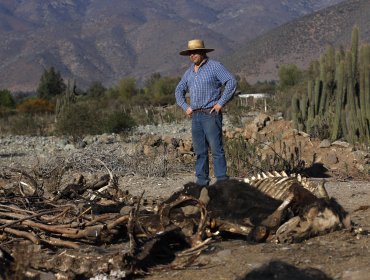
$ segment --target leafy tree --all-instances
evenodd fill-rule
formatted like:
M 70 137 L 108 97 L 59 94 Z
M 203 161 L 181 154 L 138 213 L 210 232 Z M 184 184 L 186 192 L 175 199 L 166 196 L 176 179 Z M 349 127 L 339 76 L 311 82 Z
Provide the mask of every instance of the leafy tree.
M 272 93 L 276 91 L 276 82 L 272 80 L 270 81 L 262 81 L 264 82 L 259 81 L 253 85 L 253 88 L 255 92 L 268 93 Z
M 290 65 L 283 65 L 279 68 L 278 73 L 279 78 L 280 82 L 279 85 L 281 90 L 294 86 L 298 84 L 302 81 L 303 77 L 303 73 L 302 72 L 297 66 L 293 64 L 288 64 Z
M 168 77 L 164 77 L 155 81 L 153 85 L 153 92 L 152 92 L 154 99 L 153 98 L 154 103 L 161 105 L 164 105 L 171 104 L 175 103 L 175 98 L 174 94 L 176 86 L 179 81 L 179 79 L 178 78 Z
M 66 85 L 60 73 L 53 68 L 55 67 L 52 67 L 48 70 L 44 70 L 44 71 L 40 79 L 40 81 L 37 90 L 38 97 L 45 99 L 50 99 L 61 94 L 65 91 L 66 87 Z
M 252 93 L 253 91 L 253 87 L 246 81 L 245 77 L 241 78 L 240 76 L 236 76 L 236 77 L 238 84 L 238 90 L 243 93 Z
M 176 86 L 179 81 L 179 78 L 169 77 L 163 77 L 158 73 L 153 73 L 150 77 L 145 83 L 144 90 L 146 96 L 143 98 L 149 98 L 150 103 L 158 105 L 162 105 L 173 104 L 175 100 L 174 94 Z
M 147 94 L 153 91 L 153 87 L 157 80 L 161 79 L 161 74 L 156 72 L 157 73 L 153 73 L 144 83 L 144 92 Z
M 88 91 L 86 93 L 88 97 L 94 97 L 92 98 L 99 97 L 100 97 L 104 95 L 107 90 L 100 81 L 96 81 L 92 83 L 87 90 Z
M 0 107 L 3 107 L 14 108 L 15 104 L 15 102 L 10 91 L 6 89 L 2 89 L 4 90 L 0 90 Z
M 119 83 L 117 87 L 117 92 L 118 96 L 122 98 L 127 101 L 133 99 L 131 98 L 139 93 L 139 89 L 136 86 L 136 81 L 134 78 L 130 77 L 125 77 L 119 81 Z

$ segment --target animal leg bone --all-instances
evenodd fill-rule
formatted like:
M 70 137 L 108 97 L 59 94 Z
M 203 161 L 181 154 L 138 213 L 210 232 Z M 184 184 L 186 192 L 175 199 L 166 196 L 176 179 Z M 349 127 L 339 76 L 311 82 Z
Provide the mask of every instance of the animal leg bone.
M 286 209 L 293 200 L 294 199 L 294 195 L 292 192 L 282 203 L 274 212 L 261 222 L 261 225 L 265 226 L 271 229 L 274 229 L 278 227 L 281 223 L 283 211 Z

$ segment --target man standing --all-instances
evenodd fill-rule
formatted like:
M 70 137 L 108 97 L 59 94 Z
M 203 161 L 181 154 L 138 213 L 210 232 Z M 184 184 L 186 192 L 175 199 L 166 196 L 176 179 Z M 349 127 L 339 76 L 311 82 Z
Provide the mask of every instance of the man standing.
M 210 147 L 212 154 L 214 166 L 214 171 L 217 181 L 228 180 L 226 162 L 222 137 L 222 114 L 221 110 L 232 97 L 236 89 L 236 81 L 232 74 L 220 63 L 207 57 L 207 53 L 213 51 L 214 49 L 205 48 L 203 41 L 196 39 L 188 42 L 188 49 L 180 52 L 180 55 L 189 56 L 192 64 L 185 73 L 176 88 L 175 92 L 177 103 L 186 113 L 192 120 L 192 138 L 194 151 L 196 155 L 196 162 L 195 166 L 196 172 L 196 183 L 201 186 L 208 185 L 210 181 L 209 174 L 209 165 L 208 148 Z M 186 103 L 185 95 L 188 91 L 190 95 L 190 105 Z M 224 91 L 221 90 L 224 85 Z

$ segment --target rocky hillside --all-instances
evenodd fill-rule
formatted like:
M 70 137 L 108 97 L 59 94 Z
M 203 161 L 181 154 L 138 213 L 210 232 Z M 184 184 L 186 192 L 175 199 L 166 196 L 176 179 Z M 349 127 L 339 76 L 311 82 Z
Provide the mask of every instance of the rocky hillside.
M 321 53 L 325 50 L 326 46 L 331 44 L 337 48 L 342 47 L 349 48 L 351 40 L 351 32 L 354 25 L 358 26 L 360 30 L 360 38 L 362 42 L 370 43 L 370 1 L 366 0 L 348 0 L 336 5 L 322 10 L 295 20 L 268 32 L 241 47 L 227 62 L 233 68 L 235 72 L 247 78 L 251 82 L 276 79 L 279 65 L 293 63 L 305 68 L 312 59 L 318 59 Z
M 223 54 L 229 54 L 242 42 L 254 38 L 264 32 L 289 21 L 343 0 L 286 0 L 282 1 L 270 0 L 214 0 L 210 1 L 190 0 L 175 1 L 171 4 L 164 0 L 153 1 L 135 0 L 58 0 L 48 1 L 26 0 L 0 0 L 0 88 L 8 88 L 12 90 L 31 90 L 35 89 L 43 69 L 53 66 L 59 70 L 66 79 L 77 79 L 78 86 L 86 86 L 97 80 L 109 86 L 123 76 L 130 75 L 140 79 L 144 78 L 156 71 L 166 75 L 179 75 L 187 65 L 187 61 L 178 56 L 178 51 L 185 47 L 187 40 L 196 37 L 204 38 L 208 45 L 216 48 L 215 57 L 219 57 Z

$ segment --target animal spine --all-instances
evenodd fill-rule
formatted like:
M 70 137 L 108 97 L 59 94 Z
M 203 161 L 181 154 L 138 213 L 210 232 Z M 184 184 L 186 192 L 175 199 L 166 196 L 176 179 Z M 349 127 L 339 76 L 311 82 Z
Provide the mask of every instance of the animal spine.
M 266 173 L 259 174 L 255 177 L 248 178 L 244 178 L 244 182 L 248 183 L 251 186 L 256 188 L 260 191 L 269 196 L 275 199 L 281 200 L 283 201 L 287 199 L 291 193 L 291 187 L 295 184 L 301 185 L 304 188 L 319 198 L 329 198 L 328 194 L 324 186 L 324 181 L 322 184 L 318 184 L 311 182 L 304 177 L 299 174 L 293 174 L 289 176 L 284 172 L 279 173 L 275 171 L 274 173 Z

